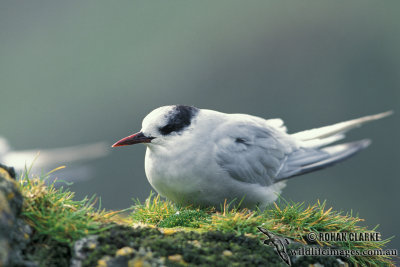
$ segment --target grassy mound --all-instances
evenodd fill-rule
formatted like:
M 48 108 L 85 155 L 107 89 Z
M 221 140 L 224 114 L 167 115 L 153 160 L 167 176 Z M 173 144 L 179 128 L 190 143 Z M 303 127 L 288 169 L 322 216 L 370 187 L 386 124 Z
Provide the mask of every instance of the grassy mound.
M 67 267 L 72 249 L 76 241 L 91 235 L 97 235 L 97 245 L 89 247 L 93 252 L 84 262 L 89 266 L 112 261 L 111 257 L 121 256 L 118 251 L 126 246 L 128 251 L 135 252 L 143 258 L 150 257 L 142 251 L 150 247 L 152 256 L 169 265 L 203 264 L 215 262 L 227 264 L 227 259 L 244 264 L 259 264 L 271 261 L 272 253 L 277 264 L 283 264 L 272 248 L 261 245 L 260 239 L 266 238 L 256 228 L 260 226 L 277 235 L 289 238 L 299 243 L 307 244 L 306 236 L 311 232 L 363 232 L 374 231 L 358 225 L 362 219 L 326 208 L 326 203 L 318 201 L 315 205 L 307 206 L 303 203 L 294 203 L 281 200 L 263 211 L 259 210 L 254 211 L 232 207 L 226 202 L 219 211 L 213 208 L 203 209 L 192 207 L 180 207 L 153 194 L 143 203 L 137 200 L 131 208 L 121 211 L 107 211 L 94 208 L 96 200 L 93 196 L 79 201 L 73 199 L 74 194 L 68 190 L 61 187 L 57 188 L 54 183 L 46 185 L 45 181 L 52 172 L 40 177 L 29 177 L 25 173 L 19 181 L 20 188 L 25 200 L 22 213 L 23 218 L 35 229 L 29 248 L 26 252 L 27 257 L 45 266 L 58 265 L 63 258 Z M 383 249 L 389 240 L 374 242 L 341 242 L 319 243 L 315 245 L 347 249 L 367 250 L 374 249 Z M 348 260 L 354 264 L 364 266 L 376 265 L 381 266 L 394 266 L 389 256 L 370 256 L 368 257 L 349 257 Z M 243 262 L 245 253 L 253 255 L 254 262 Z M 115 241 L 112 245 L 106 241 L 110 239 Z M 122 255 L 126 261 L 131 258 Z

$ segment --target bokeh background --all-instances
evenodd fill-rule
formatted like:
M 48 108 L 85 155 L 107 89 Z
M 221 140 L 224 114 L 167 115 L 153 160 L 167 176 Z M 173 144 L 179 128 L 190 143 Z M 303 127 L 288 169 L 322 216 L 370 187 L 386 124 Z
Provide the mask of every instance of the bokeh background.
M 337 166 L 291 180 L 283 194 L 286 199 L 313 204 L 319 199 L 325 201 L 336 210 L 350 211 L 366 219 L 365 225 L 372 227 L 378 224 L 384 238 L 396 235 L 389 248 L 400 248 L 399 175 L 400 49 L 400 1 L 137 1 L 22 1 L 2 0 L 0 6 L 0 135 L 6 137 L 15 149 L 28 149 L 60 147 L 102 141 L 112 144 L 122 137 L 140 130 L 142 117 L 158 106 L 181 103 L 232 113 L 246 113 L 268 118 L 280 117 L 285 120 L 290 133 L 392 109 L 398 113 L 389 118 L 369 124 L 350 133 L 348 141 L 370 137 L 373 141 L 372 146 L 357 156 Z M 120 209 L 130 207 L 133 198 L 146 199 L 151 189 L 144 172 L 144 145 L 110 150 L 108 157 L 84 163 L 95 171 L 91 180 L 75 181 L 71 188 L 79 198 L 94 194 L 101 196 L 103 208 Z M 66 166 L 72 170 L 76 165 Z

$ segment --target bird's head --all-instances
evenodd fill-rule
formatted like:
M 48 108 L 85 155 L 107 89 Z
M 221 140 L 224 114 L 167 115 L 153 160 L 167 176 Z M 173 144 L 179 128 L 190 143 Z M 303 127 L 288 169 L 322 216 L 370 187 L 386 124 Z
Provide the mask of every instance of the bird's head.
M 192 106 L 178 105 L 173 105 L 171 106 L 165 106 L 157 108 L 148 114 L 143 120 L 142 125 L 142 129 L 138 132 L 122 139 L 115 143 L 112 147 L 125 146 L 140 143 L 159 145 L 164 143 L 168 140 L 175 136 L 179 136 L 190 126 L 192 121 L 200 110 Z

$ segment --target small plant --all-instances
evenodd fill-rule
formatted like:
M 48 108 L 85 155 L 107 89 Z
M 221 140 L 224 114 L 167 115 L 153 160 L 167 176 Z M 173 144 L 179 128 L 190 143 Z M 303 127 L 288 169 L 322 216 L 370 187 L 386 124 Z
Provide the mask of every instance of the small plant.
M 166 228 L 179 227 L 199 228 L 201 224 L 207 221 L 210 217 L 210 211 L 199 209 L 193 209 L 178 207 L 170 201 L 166 200 L 161 200 L 159 195 L 156 196 L 152 191 L 143 205 L 139 200 L 135 200 L 135 205 L 131 208 L 135 210 L 130 217 L 133 221 L 148 224 L 152 224 L 157 226 Z
M 29 177 L 29 169 L 24 172 L 19 180 L 21 191 L 24 197 L 24 202 L 22 216 L 35 230 L 39 235 L 47 235 L 60 242 L 69 244 L 81 238 L 90 234 L 94 234 L 106 229 L 104 225 L 114 213 L 94 208 L 96 201 L 94 196 L 90 198 L 85 198 L 79 201 L 73 199 L 74 193 L 61 187 L 56 189 L 55 185 L 55 181 L 46 186 L 46 181 L 51 173 L 64 167 L 60 167 L 40 177 L 37 176 Z
M 168 217 L 158 223 L 158 227 L 168 228 L 177 227 L 179 227 L 200 228 L 201 224 L 206 223 L 210 218 L 210 214 L 202 210 L 187 210 L 183 209 Z
M 219 209 L 223 212 L 215 212 L 212 214 L 210 223 L 203 226 L 205 228 L 209 230 L 217 230 L 225 233 L 232 232 L 238 235 L 245 234 L 257 234 L 258 231 L 257 228 L 261 223 L 261 218 L 258 212 L 254 212 L 247 209 L 240 209 L 240 202 L 237 206 L 231 207 L 233 203 L 228 203 L 225 201 L 224 205 Z
M 135 221 L 148 224 L 152 224 L 156 225 L 161 221 L 175 214 L 179 210 L 172 202 L 168 201 L 162 201 L 159 195 L 155 196 L 154 192 L 150 192 L 150 196 L 146 199 L 144 205 L 138 200 L 135 201 L 135 205 L 133 207 L 134 211 L 131 216 L 132 220 Z

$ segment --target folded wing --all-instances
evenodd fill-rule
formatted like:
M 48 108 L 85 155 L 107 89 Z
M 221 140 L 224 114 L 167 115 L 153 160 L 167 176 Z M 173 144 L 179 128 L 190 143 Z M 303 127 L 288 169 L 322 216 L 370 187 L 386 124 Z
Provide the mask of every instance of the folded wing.
M 215 151 L 217 162 L 232 178 L 242 182 L 259 184 L 265 186 L 296 176 L 318 170 L 335 164 L 348 158 L 367 147 L 371 141 L 367 139 L 354 142 L 325 147 L 327 145 L 344 138 L 346 132 L 367 122 L 383 118 L 391 114 L 391 111 L 379 114 L 365 117 L 315 129 L 304 131 L 290 135 L 285 132 L 285 128 L 281 120 L 268 120 L 261 123 L 255 120 L 248 121 L 231 122 L 221 125 L 218 130 Z

